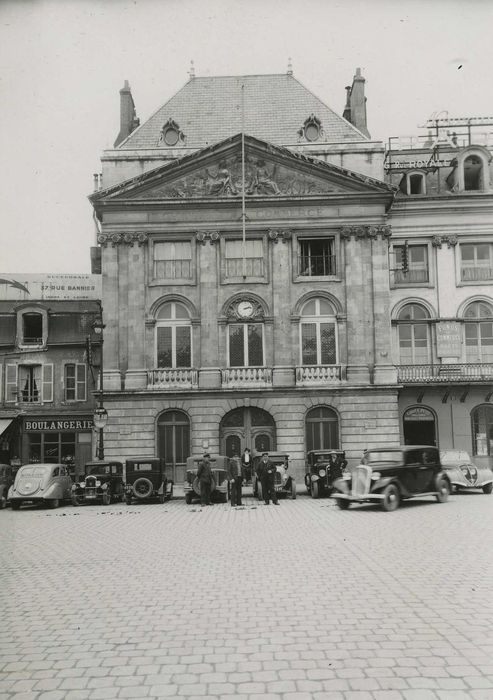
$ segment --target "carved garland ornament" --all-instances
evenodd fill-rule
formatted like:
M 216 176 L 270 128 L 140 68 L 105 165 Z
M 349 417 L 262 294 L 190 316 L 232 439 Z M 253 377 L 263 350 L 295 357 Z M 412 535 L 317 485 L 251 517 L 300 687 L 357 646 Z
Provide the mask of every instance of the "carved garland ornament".
M 341 230 L 341 238 L 344 240 L 350 240 L 352 236 L 356 239 L 365 239 L 363 238 L 376 239 L 380 236 L 384 239 L 389 239 L 391 236 L 391 229 L 390 225 L 357 225 L 355 226 L 344 226 Z
M 111 233 L 99 233 L 97 237 L 97 242 L 103 247 L 110 244 L 114 247 L 120 244 L 132 246 L 136 243 L 140 246 L 145 245 L 148 241 L 148 234 L 143 232 L 125 232 L 123 233 L 117 232 Z

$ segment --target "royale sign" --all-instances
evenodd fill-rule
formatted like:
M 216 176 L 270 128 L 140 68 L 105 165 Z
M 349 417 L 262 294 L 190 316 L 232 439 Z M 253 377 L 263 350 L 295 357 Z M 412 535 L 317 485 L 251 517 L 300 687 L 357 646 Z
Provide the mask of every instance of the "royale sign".
M 441 159 L 425 158 L 427 159 L 405 160 L 392 160 L 386 163 L 385 167 L 387 170 L 392 169 L 418 169 L 438 167 L 450 167 L 452 162 L 450 159 Z
M 53 431 L 69 431 L 92 430 L 94 426 L 92 418 L 79 418 L 77 419 L 47 419 L 25 420 L 24 425 L 25 430 L 34 432 Z

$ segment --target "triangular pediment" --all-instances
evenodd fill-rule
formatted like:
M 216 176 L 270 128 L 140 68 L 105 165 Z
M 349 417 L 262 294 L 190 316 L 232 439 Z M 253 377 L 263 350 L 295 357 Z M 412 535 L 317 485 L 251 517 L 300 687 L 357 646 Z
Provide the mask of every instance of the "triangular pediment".
M 244 176 L 246 198 L 282 198 L 360 194 L 388 194 L 393 191 L 387 184 L 277 146 L 246 136 L 238 135 L 228 140 L 163 166 L 91 196 L 91 201 L 144 201 L 241 198 Z

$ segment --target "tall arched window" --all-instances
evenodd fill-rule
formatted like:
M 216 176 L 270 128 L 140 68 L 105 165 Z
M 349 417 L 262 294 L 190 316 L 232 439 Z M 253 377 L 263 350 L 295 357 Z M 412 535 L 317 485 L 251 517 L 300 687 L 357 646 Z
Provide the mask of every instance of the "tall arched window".
M 466 359 L 469 362 L 493 362 L 493 306 L 486 302 L 480 301 L 469 304 L 464 313 L 465 325 L 465 337 Z
M 464 161 L 463 169 L 464 177 L 464 189 L 470 191 L 481 191 L 483 188 L 483 161 L 478 155 L 469 155 Z
M 474 455 L 481 456 L 493 456 L 493 406 L 485 404 L 474 408 L 471 413 L 473 451 Z
M 181 303 L 173 301 L 164 304 L 158 309 L 156 327 L 156 359 L 158 368 L 190 368 L 192 364 L 191 322 L 187 308 Z
M 330 302 L 322 298 L 317 298 L 307 301 L 302 308 L 300 324 L 301 365 L 329 365 L 338 364 L 337 329 L 336 313 Z
M 320 406 L 310 410 L 307 414 L 305 422 L 306 438 L 306 444 L 307 450 L 316 450 L 339 449 L 339 432 L 338 417 L 336 413 L 333 409 L 324 406 Z
M 405 305 L 399 313 L 398 318 L 399 352 L 401 364 L 425 364 L 431 361 L 430 345 L 430 338 L 429 313 L 424 307 L 418 304 L 411 303 Z

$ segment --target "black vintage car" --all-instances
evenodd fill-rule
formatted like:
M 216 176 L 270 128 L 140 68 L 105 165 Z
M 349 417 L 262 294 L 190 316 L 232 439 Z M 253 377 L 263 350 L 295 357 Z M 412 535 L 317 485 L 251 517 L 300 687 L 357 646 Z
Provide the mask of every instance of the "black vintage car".
M 270 462 L 276 467 L 275 482 L 274 482 L 276 494 L 278 496 L 296 499 L 297 493 L 296 483 L 293 477 L 288 473 L 289 465 L 289 455 L 285 453 L 272 451 L 267 453 Z M 258 470 L 262 455 L 256 455 L 253 460 L 253 480 L 252 484 L 253 490 L 253 494 L 259 500 L 263 500 L 262 486 L 261 481 L 258 475 Z
M 210 458 L 210 463 L 213 479 L 211 487 L 211 501 L 227 503 L 230 493 L 230 488 L 228 478 L 228 469 L 229 457 L 222 455 L 217 455 L 213 454 Z M 187 458 L 185 481 L 184 486 L 185 500 L 188 505 L 195 501 L 200 501 L 200 484 L 197 475 L 198 468 L 203 456 L 196 455 Z
M 126 460 L 125 467 L 125 499 L 129 506 L 134 498 L 139 502 L 156 500 L 162 503 L 172 498 L 173 492 L 173 481 L 167 479 L 165 472 L 165 466 L 163 458 L 158 458 L 141 457 Z
M 4 509 L 6 507 L 7 503 L 9 488 L 13 485 L 17 469 L 9 465 L 0 464 L 0 509 Z
M 441 464 L 439 452 L 436 447 L 415 445 L 392 448 L 387 447 L 373 448 L 365 451 L 361 463 L 333 483 L 334 491 L 332 495 L 340 509 L 347 509 L 351 503 L 378 502 L 384 511 L 396 511 L 402 499 L 434 495 L 438 502 L 446 502 L 451 491 L 450 481 Z
M 342 477 L 347 464 L 345 457 L 345 452 L 340 450 L 311 450 L 307 452 L 306 465 L 305 484 L 309 494 L 314 498 L 318 498 L 325 495 L 330 495 L 333 489 L 333 481 L 338 478 Z
M 112 501 L 118 502 L 124 500 L 125 494 L 123 476 L 123 466 L 121 462 L 113 461 L 98 461 L 85 464 L 85 476 L 84 480 L 74 483 L 72 487 L 71 499 L 73 505 L 77 506 L 92 503 L 101 503 L 108 506 Z

